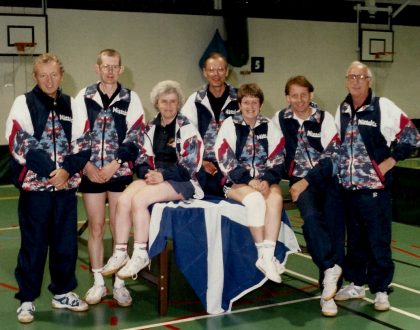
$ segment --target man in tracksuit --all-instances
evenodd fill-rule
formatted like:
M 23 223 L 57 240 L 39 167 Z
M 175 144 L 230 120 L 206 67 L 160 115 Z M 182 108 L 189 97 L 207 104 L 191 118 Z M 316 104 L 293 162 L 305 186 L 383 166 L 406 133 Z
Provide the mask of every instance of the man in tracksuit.
M 388 296 L 394 272 L 394 266 L 391 256 L 391 198 L 390 189 L 392 170 L 397 161 L 407 158 L 419 143 L 419 133 L 407 115 L 390 100 L 383 97 L 376 97 L 371 89 L 372 73 L 364 63 L 354 62 L 348 68 L 346 78 L 346 86 L 349 92 L 344 101 L 339 105 L 336 115 L 336 124 L 340 133 L 342 142 L 340 150 L 338 168 L 340 181 L 344 191 L 343 197 L 347 219 L 347 251 L 344 275 L 350 284 L 341 289 L 335 296 L 335 300 L 345 300 L 355 298 L 363 298 L 365 294 L 364 284 L 368 284 L 370 291 L 375 294 L 374 308 L 379 311 L 387 311 L 390 307 Z
M 334 177 L 333 159 L 339 145 L 339 139 L 333 116 L 329 113 L 322 110 L 312 101 L 314 88 L 312 84 L 303 76 L 296 76 L 288 79 L 285 88 L 285 93 L 289 106 L 275 114 L 273 121 L 282 132 L 285 140 L 285 167 L 290 183 L 290 191 L 292 200 L 296 202 L 304 222 L 303 227 L 303 234 L 310 254 L 320 273 L 320 283 L 323 289 L 320 302 L 322 314 L 326 316 L 336 316 L 337 308 L 333 298 L 337 290 L 337 283 L 342 273 L 342 268 L 344 261 L 344 218 L 340 201 L 338 185 Z
M 22 302 L 17 312 L 18 320 L 23 323 L 33 322 L 35 308 L 33 301 L 40 295 L 45 265 L 49 251 L 49 266 L 51 282 L 48 288 L 53 293 L 52 308 L 65 308 L 75 311 L 85 311 L 89 306 L 72 291 L 77 285 L 75 273 L 77 254 L 77 203 L 76 190 L 80 182 L 80 173 L 89 158 L 87 132 L 89 127 L 86 113 L 74 111 L 75 104 L 73 99 L 62 93 L 59 87 L 62 81 L 64 70 L 61 62 L 55 55 L 47 53 L 39 56 L 34 62 L 33 75 L 37 85 L 33 90 L 16 98 L 6 123 L 6 133 L 12 158 L 12 167 L 14 174 L 14 181 L 20 190 L 18 210 L 21 238 L 21 242 L 15 274 L 19 287 L 19 292 L 14 296 Z
M 206 195 L 224 196 L 223 189 L 224 177 L 218 165 L 215 154 L 214 146 L 218 131 L 221 125 L 225 119 L 236 114 L 239 108 L 236 89 L 225 82 L 229 72 L 227 60 L 222 54 L 216 53 L 211 53 L 204 63 L 203 70 L 203 75 L 207 79 L 208 83 L 199 90 L 191 95 L 187 100 L 181 111 L 198 130 L 204 142 L 204 152 L 203 165 L 198 174 L 198 179 Z

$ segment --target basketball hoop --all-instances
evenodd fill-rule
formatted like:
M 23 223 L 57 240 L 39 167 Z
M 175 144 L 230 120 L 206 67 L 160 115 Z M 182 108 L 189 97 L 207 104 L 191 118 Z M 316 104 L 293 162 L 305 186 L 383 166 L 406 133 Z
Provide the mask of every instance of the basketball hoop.
M 375 60 L 380 60 L 384 58 L 390 57 L 392 58 L 395 53 L 396 52 L 376 52 L 371 54 L 374 55 Z
M 28 48 L 32 48 L 36 46 L 36 43 L 34 42 L 17 42 L 13 45 L 15 45 L 17 51 L 20 52 L 25 52 L 25 49 Z

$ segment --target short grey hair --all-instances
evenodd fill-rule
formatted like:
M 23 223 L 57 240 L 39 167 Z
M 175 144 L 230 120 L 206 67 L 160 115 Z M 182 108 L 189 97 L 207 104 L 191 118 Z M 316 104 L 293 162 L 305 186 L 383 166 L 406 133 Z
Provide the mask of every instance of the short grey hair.
M 185 101 L 185 99 L 180 83 L 176 81 L 170 80 L 166 80 L 158 83 L 154 86 L 150 94 L 150 98 L 151 102 L 157 111 L 157 103 L 159 99 L 162 95 L 170 94 L 173 93 L 177 95 L 178 99 L 178 111 L 180 110 L 183 105 Z
M 351 69 L 351 68 L 355 66 L 359 66 L 365 68 L 367 71 L 368 76 L 373 80 L 373 76 L 372 72 L 369 67 L 365 64 L 359 61 L 353 61 L 349 66 L 347 69 L 346 73 L 348 74 L 348 73 Z

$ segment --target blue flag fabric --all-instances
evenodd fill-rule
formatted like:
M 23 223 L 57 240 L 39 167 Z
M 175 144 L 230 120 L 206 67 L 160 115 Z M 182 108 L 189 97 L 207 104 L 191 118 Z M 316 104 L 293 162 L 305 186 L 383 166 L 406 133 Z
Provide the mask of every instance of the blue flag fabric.
M 217 28 L 213 37 L 199 61 L 199 68 L 202 69 L 204 65 L 205 61 L 212 52 L 217 52 L 221 54 L 227 58 L 227 50 L 225 45 L 225 41 L 222 38 L 220 34 L 218 29 Z
M 150 226 L 149 239 L 149 254 L 152 258 L 157 255 L 165 248 L 167 239 L 173 239 L 175 262 L 195 292 L 208 313 L 215 314 L 230 311 L 233 303 L 249 292 L 263 285 L 268 279 L 256 268 L 257 252 L 250 232 L 246 222 L 246 210 L 243 205 L 229 200 L 221 199 L 210 200 L 195 200 L 173 203 L 156 203 L 153 208 Z M 283 210 L 281 228 L 275 252 L 276 256 L 281 263 L 285 264 L 289 253 L 297 253 L 300 249 L 286 213 Z

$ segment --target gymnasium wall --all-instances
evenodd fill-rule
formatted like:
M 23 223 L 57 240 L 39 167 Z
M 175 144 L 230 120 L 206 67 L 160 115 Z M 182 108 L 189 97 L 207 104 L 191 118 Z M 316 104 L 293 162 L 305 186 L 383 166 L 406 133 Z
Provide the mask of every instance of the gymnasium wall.
M 104 48 L 115 48 L 121 51 L 126 69 L 120 81 L 140 94 L 148 120 L 155 114 L 149 100 L 150 89 L 160 80 L 171 79 L 180 81 L 187 96 L 204 83 L 197 63 L 217 28 L 225 38 L 223 19 L 217 16 L 204 16 L 161 14 L 48 9 L 49 49 L 61 56 L 66 70 L 63 86 L 65 93 L 75 96 L 79 90 L 97 79 L 94 69 L 97 52 Z M 340 23 L 248 18 L 249 56 L 265 57 L 265 73 L 241 74 L 241 71 L 250 71 L 250 64 L 232 69 L 228 80 L 236 86 L 248 82 L 257 82 L 263 89 L 267 98 L 262 110 L 270 117 L 277 110 L 286 105 L 284 94 L 284 84 L 291 75 L 305 74 L 315 86 L 315 100 L 326 110 L 334 114 L 338 104 L 345 96 L 344 78 L 347 67 L 351 61 L 358 59 L 357 46 L 357 23 Z M 420 118 L 420 66 L 418 62 L 420 55 L 420 27 L 394 26 L 394 63 L 372 63 L 371 68 L 375 76 L 374 88 L 377 94 L 386 96 L 394 101 L 412 118 Z M 0 56 L 0 122 L 2 126 L 0 144 L 7 144 L 4 134 L 4 124 L 13 101 L 16 96 L 33 87 L 31 57 Z

